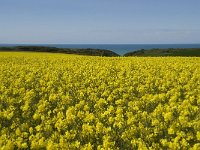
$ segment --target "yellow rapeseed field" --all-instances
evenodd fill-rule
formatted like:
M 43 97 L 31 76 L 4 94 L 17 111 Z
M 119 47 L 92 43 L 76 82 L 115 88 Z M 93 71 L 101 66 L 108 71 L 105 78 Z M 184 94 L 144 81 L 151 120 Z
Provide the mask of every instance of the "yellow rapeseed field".
M 23 52 L 0 52 L 0 148 L 5 150 L 10 149 L 45 149 L 49 150 L 64 149 L 75 150 L 73 149 L 98 150 L 121 149 L 126 150 L 139 149 L 143 150 L 148 149 L 200 149 L 200 58 L 194 57 L 117 57 L 113 58 L 56 54 Z

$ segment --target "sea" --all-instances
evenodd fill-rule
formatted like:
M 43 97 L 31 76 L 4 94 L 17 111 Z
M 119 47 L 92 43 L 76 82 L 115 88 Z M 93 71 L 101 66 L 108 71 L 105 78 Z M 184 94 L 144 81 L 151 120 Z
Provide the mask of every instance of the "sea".
M 6 47 L 23 46 L 45 46 L 61 48 L 86 48 L 103 49 L 110 50 L 120 55 L 124 55 L 126 53 L 133 51 L 135 51 L 143 49 L 149 50 L 150 49 L 157 48 L 161 49 L 176 48 L 200 48 L 200 44 L 0 44 L 0 47 Z

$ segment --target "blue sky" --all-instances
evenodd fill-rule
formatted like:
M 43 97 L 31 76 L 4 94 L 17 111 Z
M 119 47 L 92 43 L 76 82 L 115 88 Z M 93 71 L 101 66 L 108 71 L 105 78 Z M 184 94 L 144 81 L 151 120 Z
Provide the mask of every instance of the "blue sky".
M 43 43 L 48 44 L 98 44 L 103 43 L 110 44 L 145 44 L 187 43 L 200 43 L 200 0 L 118 0 L 0 0 L 0 43 L 16 43 L 20 44 L 24 43 L 37 44 Z

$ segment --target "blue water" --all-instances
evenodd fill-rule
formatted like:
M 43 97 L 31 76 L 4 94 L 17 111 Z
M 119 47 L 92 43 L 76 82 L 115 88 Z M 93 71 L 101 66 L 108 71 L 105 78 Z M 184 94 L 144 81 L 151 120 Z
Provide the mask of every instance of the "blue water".
M 105 49 L 113 51 L 121 55 L 125 54 L 125 53 L 142 49 L 162 48 L 200 48 L 200 44 L 0 44 L 0 47 L 20 46 L 47 46 L 61 48 L 90 48 L 101 49 Z

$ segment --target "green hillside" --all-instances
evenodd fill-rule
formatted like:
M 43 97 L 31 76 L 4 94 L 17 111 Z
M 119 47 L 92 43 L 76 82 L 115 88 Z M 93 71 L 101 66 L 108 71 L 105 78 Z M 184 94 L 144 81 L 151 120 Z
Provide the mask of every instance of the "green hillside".
M 142 49 L 137 51 L 134 51 L 124 54 L 124 56 L 193 56 L 200 57 L 200 48 L 191 48 L 189 49 L 183 48 L 179 49 L 156 49 L 146 50 Z
M 58 48 L 54 47 L 38 46 L 18 46 L 14 47 L 0 47 L 0 51 L 20 51 L 37 52 L 44 52 L 57 53 L 74 54 L 80 55 L 97 56 L 107 56 L 111 57 L 115 56 L 119 56 L 118 54 L 114 52 L 109 50 L 99 49 L 86 48 L 84 49 L 67 48 Z

